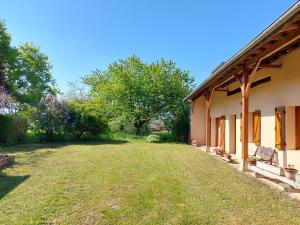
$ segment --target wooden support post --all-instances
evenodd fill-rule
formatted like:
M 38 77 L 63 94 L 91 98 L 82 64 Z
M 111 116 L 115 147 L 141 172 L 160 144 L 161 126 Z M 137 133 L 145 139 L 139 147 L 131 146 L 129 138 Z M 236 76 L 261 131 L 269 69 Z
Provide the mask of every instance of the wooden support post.
M 247 88 L 249 84 L 249 72 L 248 68 L 245 67 L 243 71 L 242 78 L 241 92 L 242 92 L 242 140 L 242 153 L 241 168 L 239 168 L 243 171 L 247 171 L 248 167 L 248 123 L 249 103 L 249 89 L 247 89 Z
M 210 111 L 211 101 L 213 93 L 214 90 L 208 90 L 204 95 L 206 99 L 206 151 L 208 152 L 210 151 L 211 141 L 211 126 L 210 115 Z
M 240 170 L 245 171 L 247 171 L 248 167 L 248 122 L 249 102 L 249 91 L 251 83 L 249 79 L 250 73 L 249 74 L 249 69 L 245 66 L 241 77 L 236 77 L 240 84 L 241 91 L 242 95 L 242 112 L 241 125 L 242 131 L 241 129 L 242 135 L 241 133 L 242 139 L 242 156 Z

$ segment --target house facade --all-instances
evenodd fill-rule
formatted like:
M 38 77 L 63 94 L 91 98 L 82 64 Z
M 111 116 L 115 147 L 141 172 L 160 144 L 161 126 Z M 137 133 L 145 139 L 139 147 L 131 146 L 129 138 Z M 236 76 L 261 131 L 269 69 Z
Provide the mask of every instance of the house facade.
M 298 2 L 246 46 L 216 70 L 186 98 L 192 101 L 191 118 L 191 140 L 198 145 L 206 146 L 207 152 L 216 147 L 221 148 L 231 154 L 235 154 L 241 163 L 241 170 L 246 170 L 248 156 L 254 153 L 257 146 L 271 147 L 276 149 L 276 161 L 280 166 L 285 167 L 289 164 L 293 164 L 300 171 L 300 3 Z

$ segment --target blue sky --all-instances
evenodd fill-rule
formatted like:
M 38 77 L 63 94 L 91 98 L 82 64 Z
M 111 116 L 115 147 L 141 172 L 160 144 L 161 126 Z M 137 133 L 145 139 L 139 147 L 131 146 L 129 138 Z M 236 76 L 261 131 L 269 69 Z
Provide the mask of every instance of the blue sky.
M 17 45 L 23 42 L 32 42 L 40 46 L 43 52 L 47 54 L 53 66 L 53 74 L 60 88 L 65 91 L 67 81 L 76 81 L 96 68 L 105 69 L 110 62 L 136 54 L 147 62 L 153 62 L 161 58 L 170 59 L 176 62 L 179 67 L 190 72 L 196 79 L 197 84 L 204 80 L 219 63 L 226 60 L 245 45 L 293 4 L 296 0 L 253 0 L 249 1 L 233 0 L 221 1 L 201 0 L 128 0 L 124 1 L 110 0 L 104 1 L 80 0 L 0 0 L 0 18 L 6 21 L 7 27 L 12 36 L 12 44 Z

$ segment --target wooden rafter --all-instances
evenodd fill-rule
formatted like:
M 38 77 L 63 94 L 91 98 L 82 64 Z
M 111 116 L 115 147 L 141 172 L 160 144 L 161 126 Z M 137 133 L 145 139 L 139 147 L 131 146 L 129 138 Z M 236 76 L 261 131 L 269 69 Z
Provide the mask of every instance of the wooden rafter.
M 214 79 L 210 79 L 205 85 L 202 90 L 200 90 L 194 94 L 191 98 L 193 99 L 203 94 L 205 89 L 211 89 L 215 87 L 223 88 L 227 85 L 235 81 L 234 76 L 242 76 L 242 70 L 244 63 L 249 67 L 247 68 L 254 69 L 256 61 L 261 59 L 260 65 L 257 69 L 257 71 L 262 69 L 269 68 L 280 68 L 280 66 L 270 64 L 283 55 L 295 49 L 293 46 L 296 42 L 300 41 L 300 11 L 287 21 L 280 27 L 275 30 L 277 31 L 272 31 L 265 40 L 260 41 L 257 45 L 237 59 L 237 61 L 233 63 L 229 66 L 224 68 L 221 73 L 216 75 Z M 278 48 L 282 48 L 279 52 Z M 300 46 L 300 45 L 297 45 L 296 48 Z

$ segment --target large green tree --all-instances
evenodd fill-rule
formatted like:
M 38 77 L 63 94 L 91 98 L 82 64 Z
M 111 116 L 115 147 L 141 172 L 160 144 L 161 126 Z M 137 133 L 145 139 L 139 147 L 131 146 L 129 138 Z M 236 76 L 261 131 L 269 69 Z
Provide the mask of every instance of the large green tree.
M 55 83 L 53 79 L 51 71 L 52 67 L 48 59 L 47 55 L 41 52 L 40 48 L 31 43 L 25 43 L 17 47 L 11 47 L 11 38 L 7 30 L 4 22 L 0 20 L 0 85 L 4 87 L 7 92 L 18 102 L 19 102 L 21 107 L 35 107 L 43 97 L 49 94 L 54 94 L 58 91 L 55 88 Z
M 0 20 L 0 86 L 6 91 L 8 90 L 8 86 L 5 82 L 5 68 L 8 69 L 12 69 L 16 62 L 16 53 L 15 49 L 11 47 L 11 37 L 9 33 L 8 33 L 4 22 Z
M 55 94 L 56 92 L 55 83 L 51 71 L 52 67 L 48 59 L 47 55 L 41 52 L 40 48 L 31 43 L 25 43 L 18 47 L 17 52 L 17 63 L 16 68 L 12 71 L 8 71 L 6 79 L 7 84 L 10 86 L 12 96 L 19 102 L 22 104 L 30 106 L 36 106 L 43 97 L 49 94 Z
M 183 99 L 190 91 L 193 80 L 186 71 L 183 71 L 176 67 L 175 63 L 171 61 L 167 61 L 163 59 L 150 65 L 142 62 L 140 58 L 133 56 L 123 60 L 118 61 L 109 65 L 106 71 L 95 70 L 91 75 L 85 77 L 84 81 L 90 88 L 90 94 L 95 104 L 102 108 L 109 118 L 121 118 L 132 122 L 136 130 L 136 134 L 140 135 L 143 129 L 151 120 L 171 114 L 174 114 L 183 103 Z

